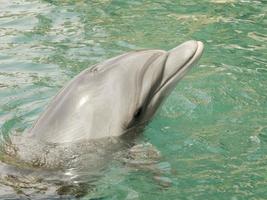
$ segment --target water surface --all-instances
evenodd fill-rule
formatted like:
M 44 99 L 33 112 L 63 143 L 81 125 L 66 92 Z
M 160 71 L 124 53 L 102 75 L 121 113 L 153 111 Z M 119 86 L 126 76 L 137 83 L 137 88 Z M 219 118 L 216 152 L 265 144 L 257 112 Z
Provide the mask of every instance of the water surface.
M 89 189 L 85 199 L 213 199 L 266 199 L 267 189 L 267 36 L 267 5 L 265 1 L 227 0 L 205 0 L 201 1 L 183 0 L 150 1 L 146 0 L 129 1 L 121 0 L 78 1 L 64 0 L 60 1 L 48 0 L 1 0 L 0 7 L 0 134 L 4 136 L 19 132 L 26 132 L 56 93 L 73 77 L 87 67 L 111 57 L 129 51 L 147 48 L 169 49 L 187 40 L 194 39 L 204 41 L 205 51 L 198 65 L 180 83 L 164 104 L 153 121 L 146 129 L 139 143 L 151 143 L 161 154 L 161 158 L 152 169 L 133 168 L 120 162 L 111 163 L 101 178 L 93 183 L 94 187 Z

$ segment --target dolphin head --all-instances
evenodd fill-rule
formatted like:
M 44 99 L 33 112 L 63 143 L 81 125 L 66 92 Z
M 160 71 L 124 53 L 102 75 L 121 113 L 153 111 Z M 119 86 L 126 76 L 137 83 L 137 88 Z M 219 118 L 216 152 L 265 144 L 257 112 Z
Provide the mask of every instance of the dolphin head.
M 108 118 L 111 118 L 110 127 L 115 126 L 120 128 L 124 131 L 117 131 L 122 132 L 138 125 L 142 125 L 148 122 L 153 116 L 161 104 L 175 87 L 179 80 L 188 72 L 201 56 L 203 51 L 203 43 L 198 41 L 188 41 L 168 51 L 156 50 L 145 50 L 128 53 L 107 61 L 91 69 L 93 71 L 98 71 L 100 76 L 102 70 L 105 75 L 103 76 L 104 84 L 109 83 L 102 95 L 110 94 L 108 98 L 109 105 Z
M 132 121 L 129 125 L 133 125 L 136 123 L 145 123 L 151 119 L 157 110 L 158 108 L 174 88 L 177 84 L 199 59 L 201 57 L 203 50 L 203 43 L 199 41 L 188 41 L 172 49 L 167 52 L 162 53 L 160 57 L 155 59 L 153 63 L 149 66 L 148 66 L 144 76 L 143 84 L 139 86 L 142 88 L 143 94 L 139 96 L 139 103 L 138 103 L 132 119 Z M 141 77 L 141 74 L 138 76 Z
M 125 133 L 134 127 L 146 124 L 153 116 L 160 105 L 173 89 L 179 80 L 188 72 L 201 56 L 203 50 L 203 46 L 202 42 L 196 41 L 188 41 L 168 51 L 156 50 L 144 50 L 127 53 L 108 60 L 94 66 L 82 72 L 78 75 L 55 97 L 46 110 L 40 117 L 31 130 L 31 134 L 43 140 L 50 142 L 69 142 L 82 139 L 92 139 L 114 136 L 119 136 Z

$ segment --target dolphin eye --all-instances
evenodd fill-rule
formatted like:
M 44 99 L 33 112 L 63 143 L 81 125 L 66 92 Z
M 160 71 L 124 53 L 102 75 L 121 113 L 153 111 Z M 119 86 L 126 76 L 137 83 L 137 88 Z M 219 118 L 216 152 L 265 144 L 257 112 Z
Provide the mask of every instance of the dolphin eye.
M 136 119 L 139 118 L 142 112 L 143 108 L 141 107 L 137 109 L 134 115 L 135 120 Z

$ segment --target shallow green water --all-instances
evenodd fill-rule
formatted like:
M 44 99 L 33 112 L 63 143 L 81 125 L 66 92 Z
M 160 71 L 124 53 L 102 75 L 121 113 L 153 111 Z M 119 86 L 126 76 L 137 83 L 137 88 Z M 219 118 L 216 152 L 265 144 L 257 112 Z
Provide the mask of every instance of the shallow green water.
M 140 143 L 149 142 L 160 151 L 162 156 L 156 167 L 159 170 L 133 169 L 116 162 L 110 165 L 101 179 L 94 183 L 95 187 L 83 198 L 120 199 L 229 199 L 267 199 L 267 193 L 267 18 L 267 3 L 263 1 L 214 0 L 192 1 L 187 0 L 147 1 L 104 0 L 98 1 L 59 1 L 49 0 L 45 1 L 1 0 L 0 8 L 0 134 L 5 135 L 23 131 L 29 128 L 45 107 L 62 86 L 82 70 L 93 64 L 122 53 L 136 49 L 151 48 L 169 49 L 187 40 L 196 39 L 205 42 L 205 52 L 198 65 L 179 84 L 160 110 L 154 120 L 146 129 Z

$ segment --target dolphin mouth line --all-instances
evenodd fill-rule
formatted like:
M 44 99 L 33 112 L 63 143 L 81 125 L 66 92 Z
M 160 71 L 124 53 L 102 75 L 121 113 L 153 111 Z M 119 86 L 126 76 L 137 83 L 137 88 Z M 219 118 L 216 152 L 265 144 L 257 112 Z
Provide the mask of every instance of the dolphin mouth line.
M 169 78 L 162 83 L 159 88 L 155 91 L 153 96 L 154 96 L 160 91 L 169 83 L 177 76 L 180 71 L 181 73 L 181 74 L 185 71 L 190 69 L 190 67 L 191 67 L 198 61 L 202 54 L 204 45 L 203 44 L 202 42 L 198 41 L 197 42 L 197 47 L 194 52 L 189 58 L 182 66 L 178 68 L 176 72 L 172 74 Z M 166 68 L 166 64 L 168 59 L 169 53 L 168 51 L 168 55 L 165 62 L 164 69 Z M 183 76 L 183 75 L 178 79 L 180 80 Z

